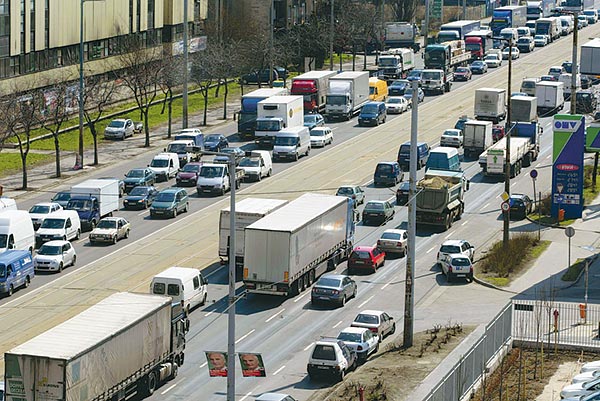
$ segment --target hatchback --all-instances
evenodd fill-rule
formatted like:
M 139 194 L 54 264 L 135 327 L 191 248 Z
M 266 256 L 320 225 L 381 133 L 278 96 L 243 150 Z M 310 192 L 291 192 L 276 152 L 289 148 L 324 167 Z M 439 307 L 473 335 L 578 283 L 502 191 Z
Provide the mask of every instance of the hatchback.
M 311 294 L 311 304 L 317 304 L 322 302 L 333 303 L 344 306 L 348 299 L 356 297 L 357 289 L 357 284 L 353 279 L 345 275 L 335 274 L 325 274 L 314 284 Z
M 159 191 L 153 186 L 138 186 L 133 188 L 125 198 L 123 202 L 124 209 L 137 209 L 141 208 L 145 209 L 149 207 L 152 203 Z
M 363 204 L 365 200 L 365 195 L 364 190 L 359 186 L 353 185 L 343 186 L 339 187 L 336 193 L 336 196 L 342 196 L 350 198 L 355 201 L 355 206 L 358 205 Z
M 316 127 L 324 126 L 325 123 L 324 118 L 321 114 L 306 114 L 304 117 L 304 121 L 303 125 L 311 130 Z
M 352 350 L 341 340 L 330 338 L 324 338 L 316 342 L 308 361 L 307 368 L 308 375 L 311 380 L 323 377 L 333 377 L 338 381 L 342 381 L 346 373 L 357 366 L 358 360 L 356 353 Z
M 368 202 L 365 206 L 362 213 L 362 220 L 364 225 L 367 225 L 371 222 L 376 221 L 380 224 L 384 223 L 393 218 L 395 214 L 395 211 L 392 205 L 387 201 L 374 200 Z
M 33 260 L 34 268 L 38 270 L 52 271 L 61 272 L 64 267 L 75 265 L 77 256 L 74 248 L 69 241 L 61 240 L 54 240 L 45 243 L 39 248 Z
M 378 247 L 372 246 L 356 246 L 350 255 L 347 263 L 348 269 L 348 273 L 351 274 L 356 271 L 363 271 L 367 269 L 372 271 L 374 273 L 377 269 L 385 264 L 385 252 L 381 251 Z
M 377 248 L 387 253 L 398 253 L 401 257 L 405 257 L 408 235 L 406 230 L 398 229 L 388 229 L 383 232 L 381 236 L 377 242 Z
M 176 176 L 176 186 L 191 186 L 196 187 L 197 183 L 198 176 L 201 168 L 203 164 L 202 162 L 187 162 L 183 168 L 179 170 Z
M 410 183 L 407 181 L 400 183 L 396 191 L 396 205 L 400 206 L 404 206 L 408 203 L 409 199 Z
M 156 182 L 156 177 L 154 172 L 149 168 L 135 168 L 130 170 L 125 176 L 124 183 L 124 192 L 129 193 L 134 187 L 139 186 L 153 186 Z
M 466 67 L 457 67 L 454 73 L 454 79 L 457 81 L 467 81 L 471 79 L 472 77 L 472 72 L 470 68 Z
M 187 212 L 189 207 L 188 194 L 184 189 L 178 188 L 168 188 L 159 192 L 154 200 L 150 209 L 150 218 L 171 216 L 172 218 L 176 217 L 179 212 Z
M 467 257 L 461 254 L 451 254 L 445 255 L 441 258 L 441 264 L 442 273 L 446 276 L 447 282 L 451 282 L 455 278 L 465 278 L 471 282 L 473 281 L 473 268 L 471 260 Z
M 474 247 L 468 242 L 464 240 L 445 240 L 442 244 L 438 252 L 437 257 L 438 264 L 440 264 L 441 260 L 445 255 L 454 254 L 460 254 L 467 257 L 472 261 L 474 257 Z
M 386 104 L 387 112 L 390 114 L 400 114 L 407 111 L 409 107 L 409 101 L 405 97 L 401 96 L 392 96 L 387 99 Z
M 395 333 L 396 327 L 393 317 L 389 316 L 386 312 L 377 310 L 364 310 L 357 315 L 351 325 L 353 327 L 363 327 L 367 328 L 379 336 L 380 343 L 386 336 Z
M 482 74 L 488 71 L 488 67 L 486 63 L 484 61 L 478 60 L 473 62 L 470 66 L 470 71 L 471 69 L 472 74 Z
M 379 348 L 379 337 L 367 328 L 353 327 L 349 327 L 344 329 L 338 334 L 337 339 L 342 341 L 352 350 L 356 353 L 359 362 L 365 362 L 368 356 L 377 352 Z
M 531 199 L 527 195 L 523 194 L 511 194 L 508 201 L 510 208 L 510 218 L 519 218 L 524 219 L 532 211 L 533 203 Z
M 206 136 L 204 140 L 204 146 L 207 151 L 213 151 L 218 152 L 223 149 L 229 146 L 229 142 L 225 136 L 221 134 L 212 134 Z

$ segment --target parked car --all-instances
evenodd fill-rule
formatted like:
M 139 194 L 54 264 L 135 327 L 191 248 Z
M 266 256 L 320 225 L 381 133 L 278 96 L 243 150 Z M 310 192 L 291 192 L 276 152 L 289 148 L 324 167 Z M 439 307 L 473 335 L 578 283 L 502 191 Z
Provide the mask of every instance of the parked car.
M 459 278 L 463 277 L 472 283 L 473 279 L 473 268 L 471 260 L 467 257 L 461 254 L 444 254 L 441 258 L 440 264 L 442 272 L 446 276 L 447 282 L 451 282 L 455 278 Z
M 561 398 L 575 397 L 588 395 L 592 393 L 600 391 L 600 378 L 596 378 L 596 379 L 586 382 L 571 384 L 566 386 L 562 389 L 560 394 Z
M 323 377 L 330 378 L 332 377 L 339 382 L 343 381 L 345 374 L 357 366 L 358 360 L 356 353 L 349 348 L 343 341 L 336 339 L 324 338 L 317 341 L 310 355 L 307 366 L 307 371 L 310 379 L 315 380 Z
M 37 252 L 33 259 L 34 268 L 39 271 L 49 271 L 62 272 L 63 268 L 70 266 L 74 266 L 77 258 L 75 249 L 69 241 L 63 240 L 53 240 L 43 244 L 37 251 Z
M 130 191 L 123 201 L 124 209 L 137 209 L 141 208 L 145 209 L 149 207 L 152 203 L 159 191 L 153 186 L 137 186 Z
M 156 182 L 156 178 L 155 174 L 151 169 L 147 168 L 135 168 L 130 170 L 125 176 L 124 183 L 124 192 L 129 193 L 134 187 L 139 186 L 153 186 Z
M 457 81 L 467 81 L 471 79 L 472 77 L 472 72 L 470 68 L 468 67 L 457 67 L 454 73 L 454 80 Z
M 360 186 L 352 185 L 348 185 L 339 187 L 336 193 L 337 196 L 343 196 L 351 198 L 355 200 L 355 206 L 365 203 L 365 195 L 364 191 Z
M 561 401 L 600 401 L 600 391 L 595 391 L 587 395 L 582 396 L 570 397 L 561 399 Z
M 387 114 L 400 114 L 407 111 L 409 107 L 409 101 L 403 96 L 390 96 L 387 100 L 385 104 L 387 109 Z
M 591 371 L 585 372 L 574 376 L 572 379 L 572 384 L 588 382 L 594 380 L 599 377 L 600 377 L 600 370 L 595 370 Z
M 377 221 L 381 224 L 386 222 L 394 217 L 395 211 L 392 205 L 387 201 L 375 200 L 367 202 L 364 208 L 362 214 L 362 220 L 364 225 L 368 225 L 369 222 Z
M 238 166 L 241 160 L 241 159 L 245 157 L 245 151 L 238 147 L 227 147 L 220 150 L 221 153 L 233 154 L 235 159 L 235 165 Z M 229 158 L 230 157 L 226 156 L 216 155 L 213 160 L 214 163 L 229 163 Z
M 44 202 L 36 204 L 30 208 L 28 212 L 33 224 L 35 231 L 39 228 L 43 222 L 44 218 L 57 211 L 63 210 L 63 207 L 59 203 L 53 202 Z
M 368 356 L 375 353 L 379 350 L 379 337 L 372 332 L 367 328 L 349 327 L 344 329 L 338 334 L 337 339 L 343 341 L 350 349 L 356 353 L 359 362 L 363 362 L 367 360 Z
M 58 203 L 62 208 L 66 208 L 67 205 L 71 197 L 71 193 L 67 191 L 62 191 L 57 193 L 52 197 L 51 202 Z
M 385 252 L 381 251 L 378 247 L 372 246 L 356 246 L 348 258 L 347 267 L 348 265 L 348 273 L 351 274 L 357 271 L 363 271 L 366 269 L 375 273 L 377 269 L 385 264 Z
M 150 208 L 150 218 L 170 216 L 174 218 L 180 212 L 184 213 L 188 211 L 189 205 L 188 194 L 184 189 L 178 188 L 168 188 L 159 192 L 153 202 Z
M 470 69 L 473 75 L 474 74 L 482 74 L 487 72 L 488 70 L 488 66 L 484 61 L 480 60 L 476 60 L 470 65 Z
M 600 370 L 600 360 L 595 360 L 597 361 L 588 362 L 582 365 L 581 370 L 580 368 L 580 373 L 584 373 L 593 371 Z
M 406 79 L 397 79 L 399 80 L 394 80 L 388 87 L 388 95 L 391 96 L 403 96 L 405 90 L 409 85 L 410 87 L 410 83 L 411 82 Z
M 118 139 L 123 140 L 129 137 L 133 136 L 135 128 L 134 122 L 130 119 L 113 119 L 108 125 L 105 129 L 104 134 L 105 139 Z
M 502 59 L 507 61 L 512 54 L 512 60 L 517 60 L 520 56 L 520 52 L 518 47 L 513 46 L 511 51 L 510 47 L 503 49 L 502 54 Z
M 396 205 L 400 206 L 404 206 L 408 203 L 409 199 L 410 182 L 406 181 L 405 182 L 401 182 L 396 191 Z
M 524 52 L 526 53 L 534 51 L 535 47 L 535 43 L 533 38 L 529 36 L 524 36 L 526 37 L 522 37 L 517 40 L 517 48 L 518 48 L 520 52 Z
M 315 128 L 316 127 L 320 127 L 325 125 L 325 121 L 324 118 L 321 114 L 316 113 L 314 114 L 308 114 L 304 115 L 304 121 L 303 125 L 311 130 Z
M 516 218 L 525 219 L 527 215 L 531 213 L 533 205 L 532 200 L 527 195 L 523 194 L 518 194 L 512 193 L 508 200 L 510 208 L 509 214 L 511 218 Z
M 502 58 L 500 57 L 496 54 L 489 54 L 485 56 L 483 60 L 486 65 L 490 68 L 496 68 L 501 66 L 502 64 Z
M 353 279 L 345 275 L 337 274 L 327 274 L 320 277 L 318 281 L 315 283 L 311 292 L 311 303 L 315 305 L 322 302 L 329 303 L 334 303 L 343 307 L 348 299 L 356 297 L 357 289 L 357 284 Z
M 213 134 L 207 135 L 204 139 L 204 146 L 207 151 L 219 152 L 220 150 L 229 146 L 229 142 L 225 136 L 221 134 Z
M 377 241 L 377 248 L 383 251 L 387 254 L 395 253 L 399 254 L 403 258 L 406 254 L 408 235 L 406 230 L 400 229 L 386 229 L 381 236 Z
M 440 142 L 440 146 L 449 146 L 458 148 L 462 146 L 464 138 L 463 133 L 460 129 L 446 129 L 441 136 Z
M 310 130 L 310 137 L 311 147 L 323 147 L 333 142 L 333 130 L 329 127 L 322 126 L 320 127 L 316 127 Z
M 412 87 L 408 87 L 405 91 L 404 96 L 408 101 L 412 103 L 413 92 Z M 425 95 L 423 89 L 419 87 L 417 93 L 418 93 L 417 98 L 419 103 L 423 102 L 425 97 Z
M 534 43 L 535 47 L 543 47 L 547 45 L 548 43 L 548 36 L 544 34 L 539 34 L 541 35 L 535 35 L 534 38 Z
M 89 240 L 91 244 L 102 242 L 106 242 L 116 244 L 119 239 L 125 239 L 129 237 L 131 226 L 127 220 L 121 217 L 105 217 L 99 221 L 98 225 L 89 233 Z
M 357 315 L 351 325 L 353 327 L 362 327 L 367 328 L 379 336 L 380 343 L 387 336 L 395 333 L 396 327 L 394 319 L 386 312 L 378 310 L 364 310 Z
M 437 261 L 439 265 L 443 257 L 447 255 L 454 254 L 460 254 L 467 257 L 473 262 L 474 256 L 474 248 L 468 241 L 464 240 L 445 240 L 442 244 L 437 254 Z

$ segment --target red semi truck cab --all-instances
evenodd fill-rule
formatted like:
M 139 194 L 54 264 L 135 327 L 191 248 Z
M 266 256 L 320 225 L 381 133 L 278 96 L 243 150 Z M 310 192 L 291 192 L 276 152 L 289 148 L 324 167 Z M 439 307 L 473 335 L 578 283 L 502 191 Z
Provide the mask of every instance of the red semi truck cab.
M 318 91 L 317 82 L 314 80 L 303 80 L 297 79 L 293 80 L 290 93 L 292 95 L 299 95 L 303 96 L 304 100 L 304 111 L 307 112 L 317 111 L 319 107 L 318 100 Z
M 485 52 L 483 44 L 483 41 L 481 37 L 466 37 L 465 40 L 465 45 L 467 50 L 471 52 L 473 60 L 480 60 L 484 58 Z

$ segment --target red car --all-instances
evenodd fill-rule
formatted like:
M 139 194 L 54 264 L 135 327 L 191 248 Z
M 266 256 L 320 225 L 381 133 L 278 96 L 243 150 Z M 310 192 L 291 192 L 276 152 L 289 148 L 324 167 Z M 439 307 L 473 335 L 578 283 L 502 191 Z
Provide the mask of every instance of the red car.
M 376 272 L 377 268 L 384 265 L 385 261 L 385 252 L 374 246 L 356 246 L 348 259 L 348 274 L 352 274 L 353 271 L 360 271 L 364 269 L 372 270 L 372 272 Z
M 454 75 L 454 79 L 457 81 L 467 81 L 471 79 L 472 77 L 472 71 L 467 67 L 459 67 L 455 70 Z
M 494 143 L 498 141 L 504 137 L 505 135 L 505 130 L 503 126 L 499 125 L 494 125 L 492 129 L 492 135 L 493 141 Z

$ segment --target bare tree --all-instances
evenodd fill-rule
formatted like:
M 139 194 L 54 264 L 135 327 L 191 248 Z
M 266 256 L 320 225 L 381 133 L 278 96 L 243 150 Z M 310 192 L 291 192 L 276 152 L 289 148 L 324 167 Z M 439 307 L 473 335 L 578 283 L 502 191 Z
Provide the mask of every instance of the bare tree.
M 239 52 L 241 47 L 239 42 L 235 41 L 231 41 L 215 45 L 213 56 L 214 56 L 214 69 L 215 75 L 219 81 L 219 86 L 217 89 L 216 94 L 217 96 L 222 85 L 224 90 L 223 99 L 223 119 L 227 119 L 227 103 L 229 88 L 229 79 L 242 73 Z
M 165 65 L 161 62 L 162 52 L 162 48 L 157 44 L 149 43 L 146 47 L 145 38 L 140 35 L 129 35 L 123 41 L 118 60 L 122 69 L 119 75 L 123 83 L 132 93 L 137 106 L 143 119 L 145 134 L 145 147 L 150 147 L 150 134 L 148 122 L 149 110 L 158 93 L 161 81 L 162 71 Z
M 392 7 L 394 17 L 394 21 L 404 21 L 411 22 L 415 19 L 418 2 L 414 0 L 392 0 L 387 3 Z
M 184 67 L 182 57 L 175 55 L 168 51 L 165 51 L 162 59 L 164 66 L 161 71 L 160 80 L 160 88 L 164 96 L 161 112 L 162 115 L 167 109 L 168 117 L 167 137 L 171 139 L 172 133 L 172 107 L 174 99 L 174 94 L 173 89 L 182 84 L 183 80 L 182 71 Z
M 101 119 L 112 99 L 118 86 L 116 82 L 115 77 L 111 75 L 109 76 L 86 76 L 83 95 L 84 103 L 84 117 L 93 139 L 94 155 L 93 165 L 99 164 L 98 155 L 98 144 L 97 138 L 98 134 L 96 126 L 97 122 Z
M 62 126 L 68 119 L 71 106 L 70 101 L 74 98 L 69 81 L 65 80 L 55 85 L 50 89 L 44 91 L 43 95 L 45 99 L 45 104 L 42 110 L 41 126 L 50 133 L 51 133 L 54 141 L 56 170 L 56 177 L 61 177 L 61 162 L 59 134 Z

